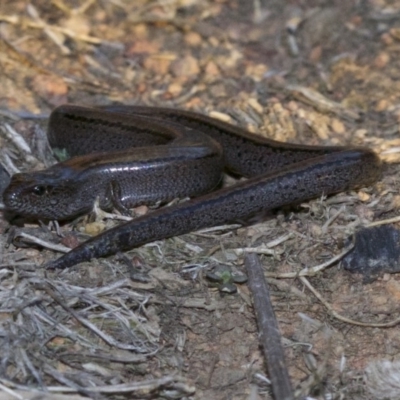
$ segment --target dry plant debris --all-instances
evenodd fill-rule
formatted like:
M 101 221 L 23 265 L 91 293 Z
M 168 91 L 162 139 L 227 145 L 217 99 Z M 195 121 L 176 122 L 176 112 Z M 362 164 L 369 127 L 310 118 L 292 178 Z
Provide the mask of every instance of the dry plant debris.
M 179 107 L 205 113 L 235 123 L 274 139 L 312 144 L 358 144 L 373 147 L 387 163 L 382 180 L 373 187 L 316 200 L 275 213 L 245 227 L 225 227 L 153 243 L 116 258 L 97 260 L 58 274 L 44 271 L 40 266 L 64 246 L 72 247 L 92 233 L 122 223 L 101 213 L 96 221 L 83 219 L 57 229 L 35 224 L 11 231 L 6 218 L 0 218 L 0 330 L 1 334 L 0 393 L 18 398 L 48 391 L 45 398 L 97 398 L 243 399 L 272 398 L 248 287 L 238 283 L 237 294 L 228 296 L 211 287 L 205 275 L 218 264 L 243 269 L 244 252 L 258 253 L 271 289 L 271 298 L 281 332 L 289 374 L 297 396 L 363 399 L 383 393 L 387 398 L 400 398 L 397 382 L 398 334 L 400 286 L 397 275 L 386 274 L 365 287 L 361 278 L 338 269 L 338 261 L 347 251 L 347 237 L 362 227 L 386 223 L 398 225 L 398 188 L 400 97 L 398 65 L 400 3 L 386 0 L 334 2 L 308 2 L 217 0 L 141 0 L 83 1 L 6 0 L 0 3 L 0 165 L 0 188 L 7 184 L 7 173 L 42 168 L 55 162 L 44 140 L 46 118 L 53 107 L 66 102 L 100 105 L 122 103 Z M 18 239 L 18 247 L 9 242 Z

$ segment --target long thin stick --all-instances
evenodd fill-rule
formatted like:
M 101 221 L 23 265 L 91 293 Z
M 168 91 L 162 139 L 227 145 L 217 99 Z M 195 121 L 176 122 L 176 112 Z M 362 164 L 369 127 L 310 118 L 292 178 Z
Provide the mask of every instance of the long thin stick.
M 272 391 L 276 400 L 294 400 L 294 395 L 285 362 L 283 349 L 281 343 L 281 336 L 273 308 L 270 300 L 269 291 L 258 256 L 253 253 L 245 255 L 245 264 L 249 279 L 248 283 L 253 296 L 254 307 L 256 315 L 261 343 L 263 347 L 268 367 L 269 375 L 272 385 Z

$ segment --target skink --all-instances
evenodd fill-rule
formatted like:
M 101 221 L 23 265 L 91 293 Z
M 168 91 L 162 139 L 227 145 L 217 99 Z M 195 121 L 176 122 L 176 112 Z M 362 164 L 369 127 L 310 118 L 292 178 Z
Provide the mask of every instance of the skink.
M 88 108 L 66 104 L 53 110 L 49 122 L 48 135 L 51 146 L 64 149 L 72 158 L 43 171 L 14 175 L 3 196 L 7 208 L 18 214 L 39 219 L 68 219 L 90 211 L 97 196 L 103 209 L 115 207 L 123 211 L 139 204 L 163 202 L 179 197 L 198 196 L 189 201 L 168 207 L 162 208 L 107 231 L 87 241 L 48 265 L 52 268 L 65 268 L 93 258 L 103 257 L 134 248 L 149 242 L 247 218 L 260 212 L 303 201 L 325 194 L 335 193 L 372 184 L 380 177 L 381 161 L 372 150 L 361 147 L 332 147 L 299 145 L 278 142 L 254 135 L 239 127 L 194 112 L 164 108 L 125 106 L 115 106 L 104 108 Z M 218 186 L 223 169 L 250 178 L 233 186 L 203 194 Z

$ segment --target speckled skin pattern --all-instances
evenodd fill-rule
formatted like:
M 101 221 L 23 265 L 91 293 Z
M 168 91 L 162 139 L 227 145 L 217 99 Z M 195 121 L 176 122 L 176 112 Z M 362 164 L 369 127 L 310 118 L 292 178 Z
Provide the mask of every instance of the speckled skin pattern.
M 48 134 L 51 146 L 66 149 L 69 155 L 76 157 L 40 172 L 15 175 L 4 195 L 4 202 L 10 210 L 26 216 L 47 219 L 67 219 L 89 211 L 98 195 L 102 207 L 124 209 L 145 203 L 164 202 L 177 197 L 198 196 L 187 202 L 157 210 L 94 237 L 50 264 L 50 268 L 65 268 L 94 258 L 107 256 L 139 246 L 149 242 L 247 218 L 257 213 L 317 197 L 371 184 L 379 178 L 381 171 L 381 160 L 372 150 L 359 147 L 323 147 L 281 143 L 251 134 L 243 129 L 197 113 L 174 109 L 130 106 L 118 106 L 96 109 L 67 105 L 55 109 L 50 118 Z M 219 183 L 223 169 L 250 178 L 244 182 L 206 194 Z

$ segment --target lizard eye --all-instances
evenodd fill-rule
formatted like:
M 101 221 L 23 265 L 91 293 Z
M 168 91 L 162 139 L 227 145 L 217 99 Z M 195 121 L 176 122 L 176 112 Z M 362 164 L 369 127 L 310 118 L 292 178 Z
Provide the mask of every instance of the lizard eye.
M 46 187 L 42 185 L 36 185 L 38 186 L 34 186 L 32 190 L 33 193 L 38 196 L 41 196 L 46 193 Z

